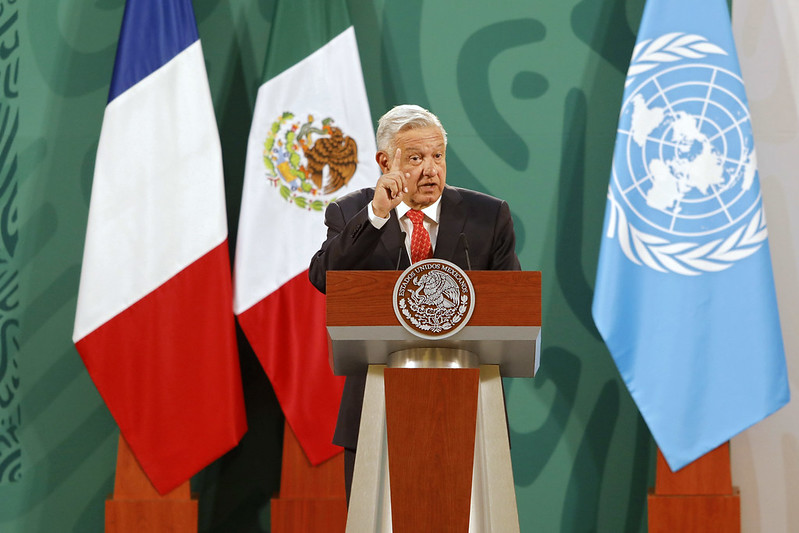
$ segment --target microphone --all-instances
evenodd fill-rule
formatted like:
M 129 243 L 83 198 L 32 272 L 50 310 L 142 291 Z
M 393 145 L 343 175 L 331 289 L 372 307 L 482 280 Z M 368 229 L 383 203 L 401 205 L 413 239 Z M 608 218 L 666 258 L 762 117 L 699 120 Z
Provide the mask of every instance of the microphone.
M 462 241 L 467 265 L 467 270 L 472 270 L 469 253 L 468 241 L 466 237 L 465 233 L 461 232 L 459 237 L 459 241 Z
M 400 270 L 400 267 L 402 255 L 403 250 L 405 247 L 406 232 L 401 232 L 402 236 L 403 236 L 401 241 L 402 243 L 400 247 L 399 246 L 397 261 L 395 270 Z

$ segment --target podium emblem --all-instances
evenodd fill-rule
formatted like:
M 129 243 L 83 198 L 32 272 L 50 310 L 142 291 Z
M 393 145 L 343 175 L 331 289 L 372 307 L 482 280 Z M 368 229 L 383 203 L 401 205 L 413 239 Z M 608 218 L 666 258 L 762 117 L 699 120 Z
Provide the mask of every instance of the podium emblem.
M 438 259 L 428 259 L 416 263 L 404 271 L 395 285 L 393 295 L 393 306 L 398 320 L 406 329 L 416 336 L 429 339 L 442 339 L 453 335 L 466 325 L 472 314 L 475 303 L 475 292 L 471 281 L 462 269 L 453 263 Z

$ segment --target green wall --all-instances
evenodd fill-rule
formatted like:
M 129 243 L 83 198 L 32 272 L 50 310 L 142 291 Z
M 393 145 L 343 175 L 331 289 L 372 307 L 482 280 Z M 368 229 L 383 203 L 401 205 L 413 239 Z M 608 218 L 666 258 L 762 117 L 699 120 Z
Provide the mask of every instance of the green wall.
M 535 380 L 506 380 L 514 470 L 522 531 L 646 531 L 646 489 L 652 482 L 654 445 L 594 327 L 590 307 L 616 124 L 626 70 L 644 0 L 569 0 L 563 1 L 347 0 L 359 43 L 370 105 L 375 119 L 393 104 L 412 102 L 428 107 L 440 116 L 449 133 L 448 182 L 507 198 L 517 227 L 518 251 L 524 270 L 542 270 L 544 321 L 541 369 Z M 9 174 L 19 193 L 0 196 L 4 232 L 20 237 L 0 252 L 0 300 L 5 301 L 3 280 L 14 278 L 11 310 L 1 309 L 4 360 L 18 363 L 0 375 L 0 399 L 6 384 L 15 398 L 8 407 L 0 403 L 0 464 L 9 459 L 5 478 L 0 468 L 0 532 L 102 532 L 104 498 L 111 492 L 118 431 L 70 341 L 95 153 L 108 89 L 123 6 L 123 0 L 0 0 L 0 128 L 5 114 L 18 122 L 18 129 L 0 129 L 0 149 L 8 145 L 8 159 L 0 159 L 0 186 Z M 236 234 L 247 135 L 276 0 L 194 0 L 224 151 L 231 242 Z M 269 531 L 268 498 L 278 489 L 283 418 L 267 380 L 242 338 L 241 354 L 250 429 L 242 444 L 194 478 L 193 489 L 199 493 L 201 532 Z

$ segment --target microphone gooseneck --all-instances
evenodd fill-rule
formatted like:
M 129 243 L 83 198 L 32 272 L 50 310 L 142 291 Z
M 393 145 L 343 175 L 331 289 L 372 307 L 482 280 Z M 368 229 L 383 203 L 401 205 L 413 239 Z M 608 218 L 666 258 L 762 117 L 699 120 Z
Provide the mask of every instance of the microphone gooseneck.
M 462 241 L 464 250 L 467 267 L 467 270 L 471 271 L 472 269 L 470 259 L 468 241 L 466 234 L 462 232 L 459 237 L 459 241 Z
M 397 261 L 395 270 L 400 270 L 400 267 L 403 249 L 405 248 L 405 244 L 406 234 L 405 232 L 402 232 L 403 239 L 402 237 L 401 242 L 401 246 L 399 247 Z

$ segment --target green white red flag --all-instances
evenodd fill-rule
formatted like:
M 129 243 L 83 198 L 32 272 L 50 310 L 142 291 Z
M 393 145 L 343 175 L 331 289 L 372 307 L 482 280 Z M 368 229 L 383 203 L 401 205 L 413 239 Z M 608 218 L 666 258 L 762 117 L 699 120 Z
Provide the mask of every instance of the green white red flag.
M 374 159 L 375 150 L 374 133 L 355 36 L 344 1 L 278 1 L 261 87 L 258 92 L 248 146 L 234 269 L 235 313 L 270 380 L 288 422 L 312 464 L 319 464 L 342 450 L 331 443 L 344 379 L 333 375 L 329 366 L 324 297 L 309 282 L 307 272 L 310 260 L 325 238 L 324 209 L 332 201 L 350 191 L 375 184 L 379 171 Z

